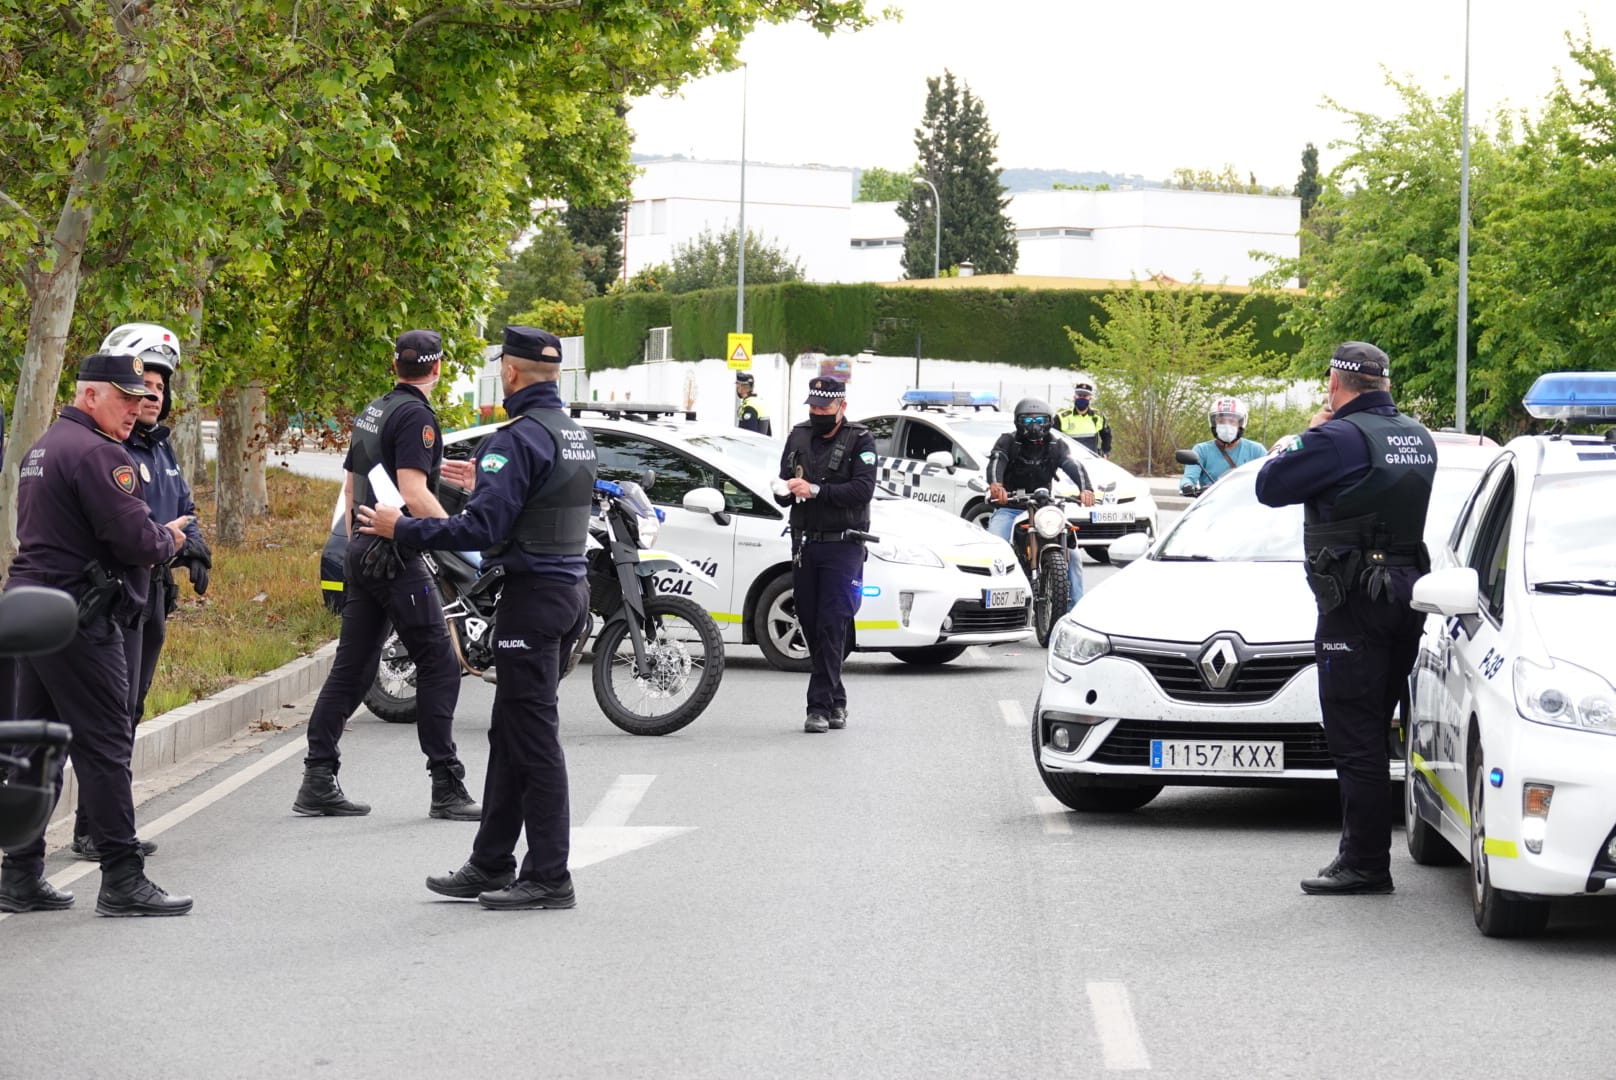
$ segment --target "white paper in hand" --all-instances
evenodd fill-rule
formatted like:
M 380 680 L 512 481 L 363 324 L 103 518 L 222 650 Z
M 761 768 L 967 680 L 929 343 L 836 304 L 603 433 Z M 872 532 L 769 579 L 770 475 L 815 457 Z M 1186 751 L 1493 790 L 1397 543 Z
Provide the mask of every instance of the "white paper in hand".
M 404 498 L 380 464 L 372 467 L 367 476 L 377 504 L 402 509 L 405 504 Z

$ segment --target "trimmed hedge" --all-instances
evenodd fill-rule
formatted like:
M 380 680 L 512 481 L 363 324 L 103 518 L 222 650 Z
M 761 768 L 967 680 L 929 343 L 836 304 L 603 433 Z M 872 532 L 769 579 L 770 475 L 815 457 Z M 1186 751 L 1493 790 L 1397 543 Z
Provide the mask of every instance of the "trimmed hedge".
M 1109 290 L 1075 289 L 949 289 L 791 283 L 749 288 L 745 318 L 757 353 L 852 355 L 869 348 L 879 355 L 913 356 L 918 332 L 923 355 L 962 361 L 1001 362 L 1030 368 L 1071 367 L 1076 358 L 1065 327 L 1088 332 L 1093 317 L 1104 315 L 1096 299 Z M 735 295 L 730 288 L 679 294 L 623 294 L 585 302 L 586 353 L 589 370 L 629 366 L 641 359 L 646 331 L 653 326 L 672 325 L 672 354 L 681 360 L 723 356 L 734 323 Z M 1260 348 L 1294 356 L 1301 341 L 1280 328 L 1287 298 L 1255 294 L 1245 308 Z M 1241 296 L 1230 293 L 1226 303 L 1237 304 Z

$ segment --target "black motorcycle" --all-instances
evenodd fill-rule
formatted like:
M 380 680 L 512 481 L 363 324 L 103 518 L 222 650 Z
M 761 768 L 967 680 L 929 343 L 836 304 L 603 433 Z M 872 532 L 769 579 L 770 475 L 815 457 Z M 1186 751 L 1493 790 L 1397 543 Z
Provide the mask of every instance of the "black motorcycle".
M 596 481 L 596 513 L 591 520 L 586 558 L 591 612 L 604 620 L 594 645 L 593 688 L 597 702 L 611 723 L 634 735 L 664 735 L 683 728 L 699 716 L 713 698 L 723 674 L 725 655 L 719 628 L 705 609 L 688 598 L 656 593 L 654 575 L 679 571 L 712 587 L 712 582 L 697 567 L 670 553 L 651 548 L 661 519 L 639 484 Z M 423 555 L 438 586 L 451 643 L 464 672 L 495 683 L 495 610 L 504 575 L 501 567 L 483 571 L 474 555 L 436 550 Z M 376 716 L 393 723 L 413 723 L 416 719 L 415 666 L 395 631 L 385 641 L 378 673 L 363 702 Z M 586 645 L 586 633 L 565 663 L 564 674 L 571 673 Z
M 1055 625 L 1067 612 L 1070 600 L 1068 570 L 1070 560 L 1081 558 L 1077 546 L 1078 524 L 1069 519 L 1067 505 L 1046 488 L 1040 488 L 1029 495 L 1013 496 L 1003 505 L 1026 512 L 1026 517 L 1017 520 L 1012 531 L 1012 546 L 1032 585 L 1034 626 L 1039 646 L 1046 646 Z
M 72 733 L 66 724 L 34 720 L 0 720 L 0 848 L 21 847 L 38 839 L 44 833 L 57 798 L 55 762 L 66 752 Z M 9 658 L 47 654 L 62 649 L 71 642 L 77 629 L 78 611 L 72 596 L 60 590 L 20 585 L 0 595 L 0 657 Z

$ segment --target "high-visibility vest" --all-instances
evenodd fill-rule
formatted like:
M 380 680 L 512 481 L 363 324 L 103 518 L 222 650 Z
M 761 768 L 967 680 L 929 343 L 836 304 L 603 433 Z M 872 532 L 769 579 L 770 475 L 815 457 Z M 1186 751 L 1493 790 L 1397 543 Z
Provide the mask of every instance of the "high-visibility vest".
M 1064 433 L 1078 438 L 1093 437 L 1106 427 L 1106 421 L 1104 416 L 1092 410 L 1082 413 L 1072 410 L 1062 410 L 1058 415 L 1060 430 Z

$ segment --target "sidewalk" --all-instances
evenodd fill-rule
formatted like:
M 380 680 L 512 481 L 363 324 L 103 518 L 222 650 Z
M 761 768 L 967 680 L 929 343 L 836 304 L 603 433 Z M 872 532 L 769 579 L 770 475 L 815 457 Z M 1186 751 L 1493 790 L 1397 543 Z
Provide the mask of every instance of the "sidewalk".
M 1182 478 L 1181 474 L 1168 477 L 1150 477 L 1144 478 L 1159 508 L 1163 510 L 1181 511 L 1187 508 L 1195 500 L 1179 495 L 1179 485 Z

